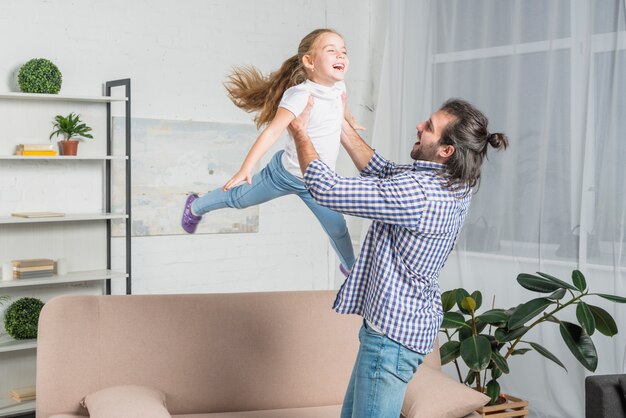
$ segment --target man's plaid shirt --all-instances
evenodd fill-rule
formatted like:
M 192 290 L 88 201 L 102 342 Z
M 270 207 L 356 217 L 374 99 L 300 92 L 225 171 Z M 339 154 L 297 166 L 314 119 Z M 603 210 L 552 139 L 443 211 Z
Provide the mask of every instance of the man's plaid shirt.
M 455 243 L 469 207 L 471 196 L 464 184 L 449 184 L 441 171 L 444 166 L 435 162 L 417 161 L 410 165 L 397 165 L 384 159 L 376 152 L 358 177 L 340 177 L 318 159 L 310 163 L 303 175 L 308 189 L 318 203 L 339 212 L 373 220 L 351 273 L 340 289 L 333 307 L 338 313 L 359 314 L 388 337 L 410 349 L 423 354 L 431 353 L 443 316 L 438 278 L 440 271 Z

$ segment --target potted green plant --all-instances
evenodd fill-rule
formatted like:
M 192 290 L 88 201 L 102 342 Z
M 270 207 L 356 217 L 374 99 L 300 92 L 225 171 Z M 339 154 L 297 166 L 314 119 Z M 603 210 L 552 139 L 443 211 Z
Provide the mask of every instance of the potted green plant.
M 618 331 L 615 321 L 607 311 L 586 301 L 591 295 L 620 303 L 626 303 L 626 298 L 608 294 L 590 293 L 584 276 L 579 270 L 573 270 L 570 283 L 539 271 L 536 275 L 523 273 L 518 275 L 517 282 L 523 287 L 534 292 L 545 293 L 544 297 L 535 298 L 509 309 L 491 308 L 479 314 L 482 303 L 482 294 L 478 290 L 471 293 L 461 288 L 443 292 L 442 297 L 444 315 L 441 331 L 448 339 L 440 348 L 442 364 L 454 362 L 460 381 L 490 396 L 490 405 L 502 402 L 498 378 L 510 372 L 507 360 L 514 355 L 523 355 L 531 351 L 535 351 L 565 369 L 563 363 L 547 349 L 536 342 L 528 341 L 525 337 L 530 330 L 542 324 L 556 324 L 567 347 L 582 366 L 591 371 L 596 371 L 598 355 L 591 337 L 596 331 L 612 338 Z M 578 324 L 560 320 L 555 316 L 568 307 L 575 308 Z M 469 370 L 463 377 L 459 365 L 461 359 Z
M 44 58 L 36 58 L 30 60 L 23 64 L 18 73 L 18 84 L 22 92 L 31 93 L 35 93 L 56 94 L 60 91 L 62 83 L 62 74 L 56 65 L 49 60 Z
M 54 120 L 53 125 L 54 130 L 50 135 L 50 140 L 54 135 L 58 136 L 61 135 L 65 138 L 58 142 L 60 151 L 62 155 L 77 155 L 78 139 L 89 138 L 94 138 L 89 132 L 93 129 L 80 120 L 80 115 L 71 112 L 68 116 L 57 115 Z

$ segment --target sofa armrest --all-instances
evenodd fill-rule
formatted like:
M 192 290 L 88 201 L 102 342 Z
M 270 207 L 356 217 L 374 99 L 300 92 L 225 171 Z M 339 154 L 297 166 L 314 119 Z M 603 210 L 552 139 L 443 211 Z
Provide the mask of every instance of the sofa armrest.
M 606 418 L 619 416 L 623 416 L 626 412 L 626 400 L 624 396 L 626 389 L 623 385 L 626 385 L 626 375 L 617 375 L 599 375 L 587 377 L 585 381 L 585 414 L 586 418 Z

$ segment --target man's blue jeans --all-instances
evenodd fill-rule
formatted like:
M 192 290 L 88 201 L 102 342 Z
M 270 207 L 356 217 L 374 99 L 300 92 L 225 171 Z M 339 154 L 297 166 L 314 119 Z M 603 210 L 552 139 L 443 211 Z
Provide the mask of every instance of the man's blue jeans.
M 340 418 L 399 418 L 408 382 L 424 359 L 423 355 L 409 349 L 373 330 L 364 323 L 359 333 L 360 347 L 344 400 Z
M 266 202 L 279 197 L 291 194 L 297 194 L 314 214 L 329 237 L 332 245 L 339 257 L 341 264 L 349 270 L 353 267 L 355 259 L 349 232 L 343 215 L 318 204 L 306 188 L 304 182 L 287 171 L 281 161 L 283 151 L 278 151 L 265 168 L 252 177 L 252 184 L 246 183 L 223 192 L 221 188 L 212 191 L 195 200 L 192 205 L 193 212 L 199 215 L 218 209 L 227 208 L 244 208 Z

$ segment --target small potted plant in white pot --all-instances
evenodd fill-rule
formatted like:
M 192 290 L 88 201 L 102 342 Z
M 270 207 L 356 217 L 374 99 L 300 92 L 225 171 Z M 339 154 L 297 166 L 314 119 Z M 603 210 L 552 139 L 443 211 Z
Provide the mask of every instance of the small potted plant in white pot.
M 89 133 L 93 129 L 80 120 L 80 115 L 71 112 L 69 115 L 65 117 L 61 115 L 56 115 L 53 125 L 54 130 L 50 135 L 50 140 L 55 135 L 57 136 L 62 135 L 64 139 L 58 142 L 61 155 L 77 155 L 78 140 L 81 139 L 88 138 L 93 139 L 93 136 Z

